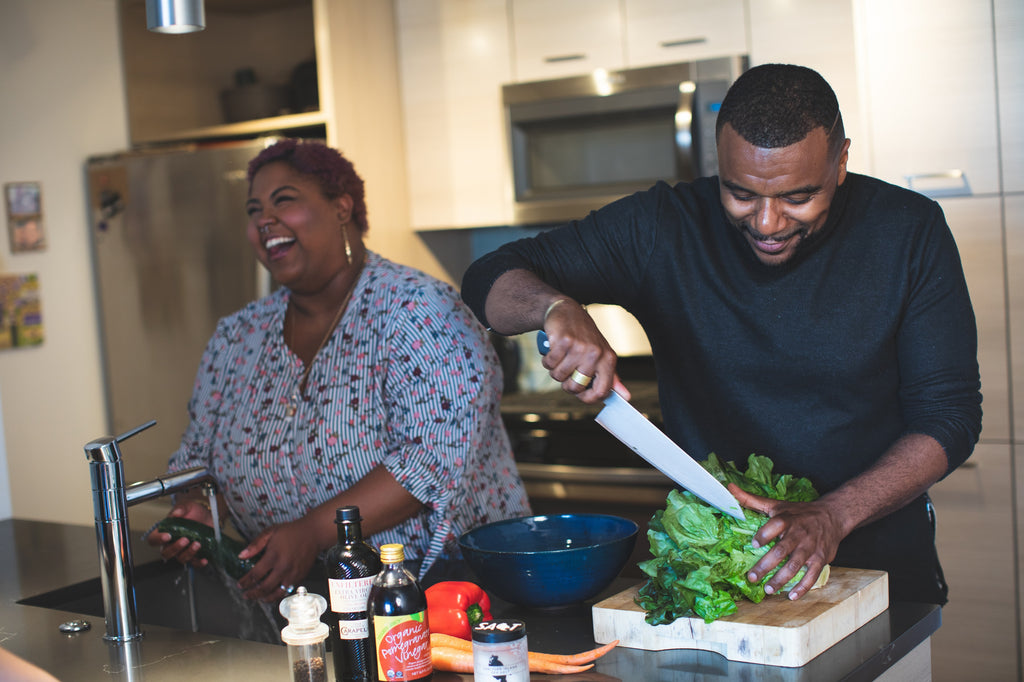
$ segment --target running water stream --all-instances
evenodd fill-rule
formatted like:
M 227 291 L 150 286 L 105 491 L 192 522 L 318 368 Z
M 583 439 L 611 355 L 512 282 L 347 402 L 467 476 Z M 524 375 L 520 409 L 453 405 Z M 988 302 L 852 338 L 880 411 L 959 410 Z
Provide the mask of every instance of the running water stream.
M 212 515 L 215 540 L 219 545 L 221 541 L 221 528 L 216 490 L 213 486 L 208 485 L 205 490 L 208 497 L 210 510 Z
M 231 577 L 221 568 L 217 568 L 216 572 L 224 589 L 230 597 L 234 605 L 234 610 L 238 618 L 239 631 L 235 633 L 239 638 L 276 644 L 280 644 L 280 624 L 276 617 L 276 606 L 261 602 L 249 600 L 243 597 L 235 579 Z M 221 543 L 222 534 L 216 490 L 211 486 L 206 489 L 210 508 L 214 521 L 213 525 L 216 543 Z

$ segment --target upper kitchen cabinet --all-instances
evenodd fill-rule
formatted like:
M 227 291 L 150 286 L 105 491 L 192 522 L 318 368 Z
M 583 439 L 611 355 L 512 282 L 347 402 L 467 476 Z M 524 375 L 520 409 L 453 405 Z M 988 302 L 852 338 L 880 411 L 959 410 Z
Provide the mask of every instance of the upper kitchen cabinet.
M 542 80 L 589 73 L 599 68 L 614 70 L 624 67 L 622 13 L 619 0 L 561 0 L 554 2 L 547 0 L 510 0 L 515 60 L 515 81 Z
M 748 53 L 746 12 L 743 0 L 623 0 L 622 6 L 625 35 L 625 62 L 630 68 Z
M 850 0 L 760 0 L 749 4 L 750 64 L 789 63 L 802 65 L 816 70 L 827 80 L 836 93 L 842 113 L 846 136 L 852 140 L 848 167 L 851 171 L 869 173 L 871 161 L 866 131 L 863 122 L 860 87 L 855 54 L 854 10 Z
M 994 0 L 995 20 L 997 88 L 998 86 L 1004 192 L 1024 192 L 1024 4 L 1019 0 Z
M 507 160 L 501 86 L 512 80 L 507 6 L 505 0 L 399 0 L 395 3 L 403 118 L 412 228 L 425 229 L 509 224 L 512 214 L 510 170 Z
M 166 35 L 147 31 L 144 0 L 121 0 L 120 13 L 125 83 L 131 141 L 136 144 L 174 140 L 220 137 L 248 137 L 275 131 L 291 131 L 324 124 L 320 111 L 315 41 L 313 0 L 205 0 L 207 29 L 194 34 Z
M 992 0 L 854 0 L 859 34 L 858 49 L 865 95 L 865 110 L 869 112 L 875 175 L 892 182 L 935 196 L 999 193 L 998 138 L 993 33 Z

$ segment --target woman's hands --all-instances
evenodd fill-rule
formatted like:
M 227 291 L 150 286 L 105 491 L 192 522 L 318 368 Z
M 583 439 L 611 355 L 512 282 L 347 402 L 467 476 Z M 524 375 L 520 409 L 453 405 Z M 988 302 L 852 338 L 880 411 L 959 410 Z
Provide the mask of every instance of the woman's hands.
M 147 542 L 152 546 L 160 548 L 160 554 L 164 561 L 176 560 L 184 564 L 191 564 L 201 567 L 208 565 L 208 559 L 196 559 L 196 554 L 201 548 L 200 543 L 184 537 L 174 539 L 172 535 L 154 530 L 146 538 Z M 185 499 L 170 510 L 168 516 L 193 520 L 213 527 L 215 522 L 211 510 L 204 502 L 197 499 Z
M 295 521 L 269 527 L 257 536 L 239 555 L 242 559 L 251 559 L 262 554 L 251 571 L 241 578 L 238 584 L 246 598 L 273 602 L 287 595 L 309 572 L 318 555 L 317 532 L 308 525 L 316 522 L 304 517 Z M 173 560 L 201 567 L 208 565 L 208 560 L 195 558 L 201 547 L 200 543 L 183 537 L 174 538 L 169 534 L 154 530 L 146 537 L 148 544 L 160 548 L 161 557 L 166 561 Z M 213 518 L 210 509 L 200 500 L 185 500 L 171 509 L 167 516 L 190 519 L 213 527 Z
M 333 545 L 338 536 L 334 522 L 337 508 L 348 505 L 358 506 L 364 518 L 363 532 L 368 537 L 423 512 L 423 504 L 399 483 L 383 465 L 378 465 L 344 492 L 309 510 L 300 519 L 268 527 L 258 535 L 239 553 L 239 558 L 254 561 L 253 568 L 237 582 L 246 598 L 272 602 L 284 597 L 307 576 L 321 552 Z M 174 559 L 199 566 L 206 566 L 208 561 L 195 558 L 201 546 L 182 537 L 175 540 L 168 534 L 155 531 L 146 536 L 149 544 L 159 547 L 164 560 Z M 186 499 L 172 509 L 167 515 L 186 518 L 212 526 L 214 521 L 210 510 L 202 500 Z
M 252 570 L 240 579 L 238 584 L 246 598 L 264 601 L 276 601 L 290 594 L 296 584 L 306 577 L 318 556 L 320 549 L 316 540 L 318 533 L 310 524 L 316 523 L 309 515 L 297 520 L 269 527 L 257 536 L 239 555 L 243 559 L 252 559 L 262 554 L 254 565 Z

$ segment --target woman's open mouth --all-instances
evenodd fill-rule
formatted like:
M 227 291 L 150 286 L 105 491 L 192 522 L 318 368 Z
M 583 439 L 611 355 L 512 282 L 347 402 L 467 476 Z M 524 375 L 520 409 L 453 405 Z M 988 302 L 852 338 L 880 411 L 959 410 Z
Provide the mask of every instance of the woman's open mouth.
M 270 260 L 276 260 L 284 255 L 295 241 L 295 239 L 288 237 L 278 236 L 265 240 L 264 246 Z

